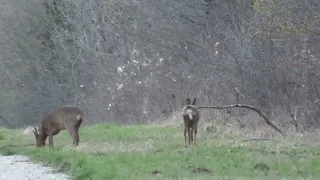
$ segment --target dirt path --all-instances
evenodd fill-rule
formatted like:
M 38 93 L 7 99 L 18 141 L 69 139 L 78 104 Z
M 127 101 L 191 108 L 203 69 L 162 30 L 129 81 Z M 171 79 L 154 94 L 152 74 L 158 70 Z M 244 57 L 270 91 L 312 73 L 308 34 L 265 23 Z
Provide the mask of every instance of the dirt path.
M 40 164 L 38 164 L 32 163 L 28 157 L 19 155 L 15 155 L 13 156 L 0 156 L 0 180 L 23 180 L 21 179 L 30 180 L 52 180 L 56 179 L 61 180 L 67 180 L 71 179 L 70 177 L 64 174 L 60 173 L 53 173 L 54 169 L 50 167 L 46 167 Z

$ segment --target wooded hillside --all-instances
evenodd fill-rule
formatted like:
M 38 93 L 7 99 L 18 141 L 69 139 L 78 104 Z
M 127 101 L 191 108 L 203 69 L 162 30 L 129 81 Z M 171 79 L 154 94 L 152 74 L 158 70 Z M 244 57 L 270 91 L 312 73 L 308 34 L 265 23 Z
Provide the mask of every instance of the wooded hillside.
M 59 106 L 68 104 L 80 106 L 85 111 L 88 122 L 141 123 L 167 118 L 173 113 L 180 110 L 187 96 L 198 98 L 198 104 L 204 106 L 233 104 L 236 100 L 236 93 L 241 94 L 240 103 L 256 106 L 281 124 L 290 121 L 294 116 L 304 129 L 320 128 L 320 0 L 295 1 L 275 0 L 237 0 L 106 0 L 0 0 L 0 119 L 0 125 L 10 126 L 5 121 L 17 127 L 38 123 L 44 114 Z

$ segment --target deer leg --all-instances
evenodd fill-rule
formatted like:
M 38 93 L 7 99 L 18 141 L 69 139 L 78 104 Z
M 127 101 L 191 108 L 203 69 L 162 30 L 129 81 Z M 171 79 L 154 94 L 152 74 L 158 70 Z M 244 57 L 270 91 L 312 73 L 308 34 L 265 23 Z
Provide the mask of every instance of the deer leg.
M 69 132 L 73 139 L 73 147 L 78 146 L 79 140 L 79 136 L 78 132 L 82 121 L 78 121 L 80 122 L 74 126 L 67 127 L 68 132 Z
M 189 142 L 189 147 L 191 145 L 191 141 L 193 141 L 192 134 L 192 128 L 191 126 L 188 130 Z
M 194 128 L 192 126 L 190 129 L 190 133 L 191 137 L 190 135 L 191 139 L 191 142 L 192 144 L 194 140 L 193 136 Z
M 193 141 L 193 146 L 195 146 L 196 142 L 196 136 L 195 129 L 194 127 L 192 131 Z
M 82 121 L 81 119 L 75 127 L 75 132 L 74 130 L 75 134 L 74 137 L 75 141 L 74 145 L 77 146 L 78 146 L 79 140 L 79 129 L 82 122 Z
M 53 148 L 53 133 L 49 133 L 48 135 L 49 147 L 49 148 Z
M 188 140 L 190 146 L 190 130 L 188 126 L 186 130 L 187 130 Z
M 74 147 L 78 146 L 79 140 L 79 136 L 78 131 L 79 129 L 78 128 L 74 130 L 72 135 L 73 139 L 73 145 Z
M 184 129 L 184 133 L 185 141 L 185 147 L 187 147 L 187 139 L 186 135 L 187 131 L 187 127 L 185 125 Z
M 194 129 L 192 126 L 190 129 L 190 133 L 191 145 L 194 145 Z
M 193 140 L 193 144 L 195 147 L 196 143 L 196 139 L 197 129 L 197 125 L 196 123 L 193 127 L 193 134 L 192 132 Z
M 67 127 L 67 129 L 70 135 L 72 136 L 73 140 L 73 146 L 75 146 L 77 137 L 76 134 L 78 134 L 74 131 L 77 131 L 71 127 Z

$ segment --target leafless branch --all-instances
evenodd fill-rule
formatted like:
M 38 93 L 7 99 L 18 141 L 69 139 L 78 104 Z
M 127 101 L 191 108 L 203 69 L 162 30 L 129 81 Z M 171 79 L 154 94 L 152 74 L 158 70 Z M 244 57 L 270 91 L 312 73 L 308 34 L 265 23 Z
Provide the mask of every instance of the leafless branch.
M 217 106 L 203 107 L 199 107 L 199 109 L 205 108 L 206 109 L 220 109 L 237 108 L 235 107 L 242 108 L 250 109 L 252 110 L 259 114 L 264 120 L 267 124 L 273 128 L 282 135 L 284 136 L 285 135 L 283 131 L 282 131 L 280 127 L 279 127 L 273 122 L 269 120 L 269 119 L 262 111 L 255 107 L 250 105 L 240 104 L 233 104 L 235 105 L 223 106 Z
M 15 128 L 15 126 L 4 118 L 2 118 L 4 117 L 0 115 L 0 120 L 1 118 L 3 122 L 4 122 L 12 128 Z

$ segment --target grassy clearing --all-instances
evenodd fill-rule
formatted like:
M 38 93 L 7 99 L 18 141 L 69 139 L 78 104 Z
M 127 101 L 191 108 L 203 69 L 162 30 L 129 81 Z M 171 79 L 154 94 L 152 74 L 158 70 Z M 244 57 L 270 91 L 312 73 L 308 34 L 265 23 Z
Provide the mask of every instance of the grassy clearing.
M 184 148 L 184 140 L 182 132 L 182 128 L 151 125 L 119 126 L 107 124 L 101 124 L 80 128 L 80 143 L 78 148 L 72 148 L 72 137 L 65 131 L 54 137 L 54 151 L 47 148 L 35 148 L 33 137 L 24 135 L 22 129 L 14 130 L 0 129 L 0 152 L 5 155 L 22 154 L 30 156 L 34 160 L 56 165 L 58 171 L 65 171 L 76 179 L 173 179 L 271 179 L 316 179 L 320 178 L 320 152 L 318 146 L 301 136 L 297 137 L 278 138 L 269 141 L 247 142 L 233 144 L 241 138 L 234 136 L 221 136 L 222 132 L 206 132 L 200 129 L 198 145 L 196 148 Z M 198 168 L 206 168 L 213 172 L 194 172 Z M 158 175 L 151 174 L 155 170 L 160 171 Z

